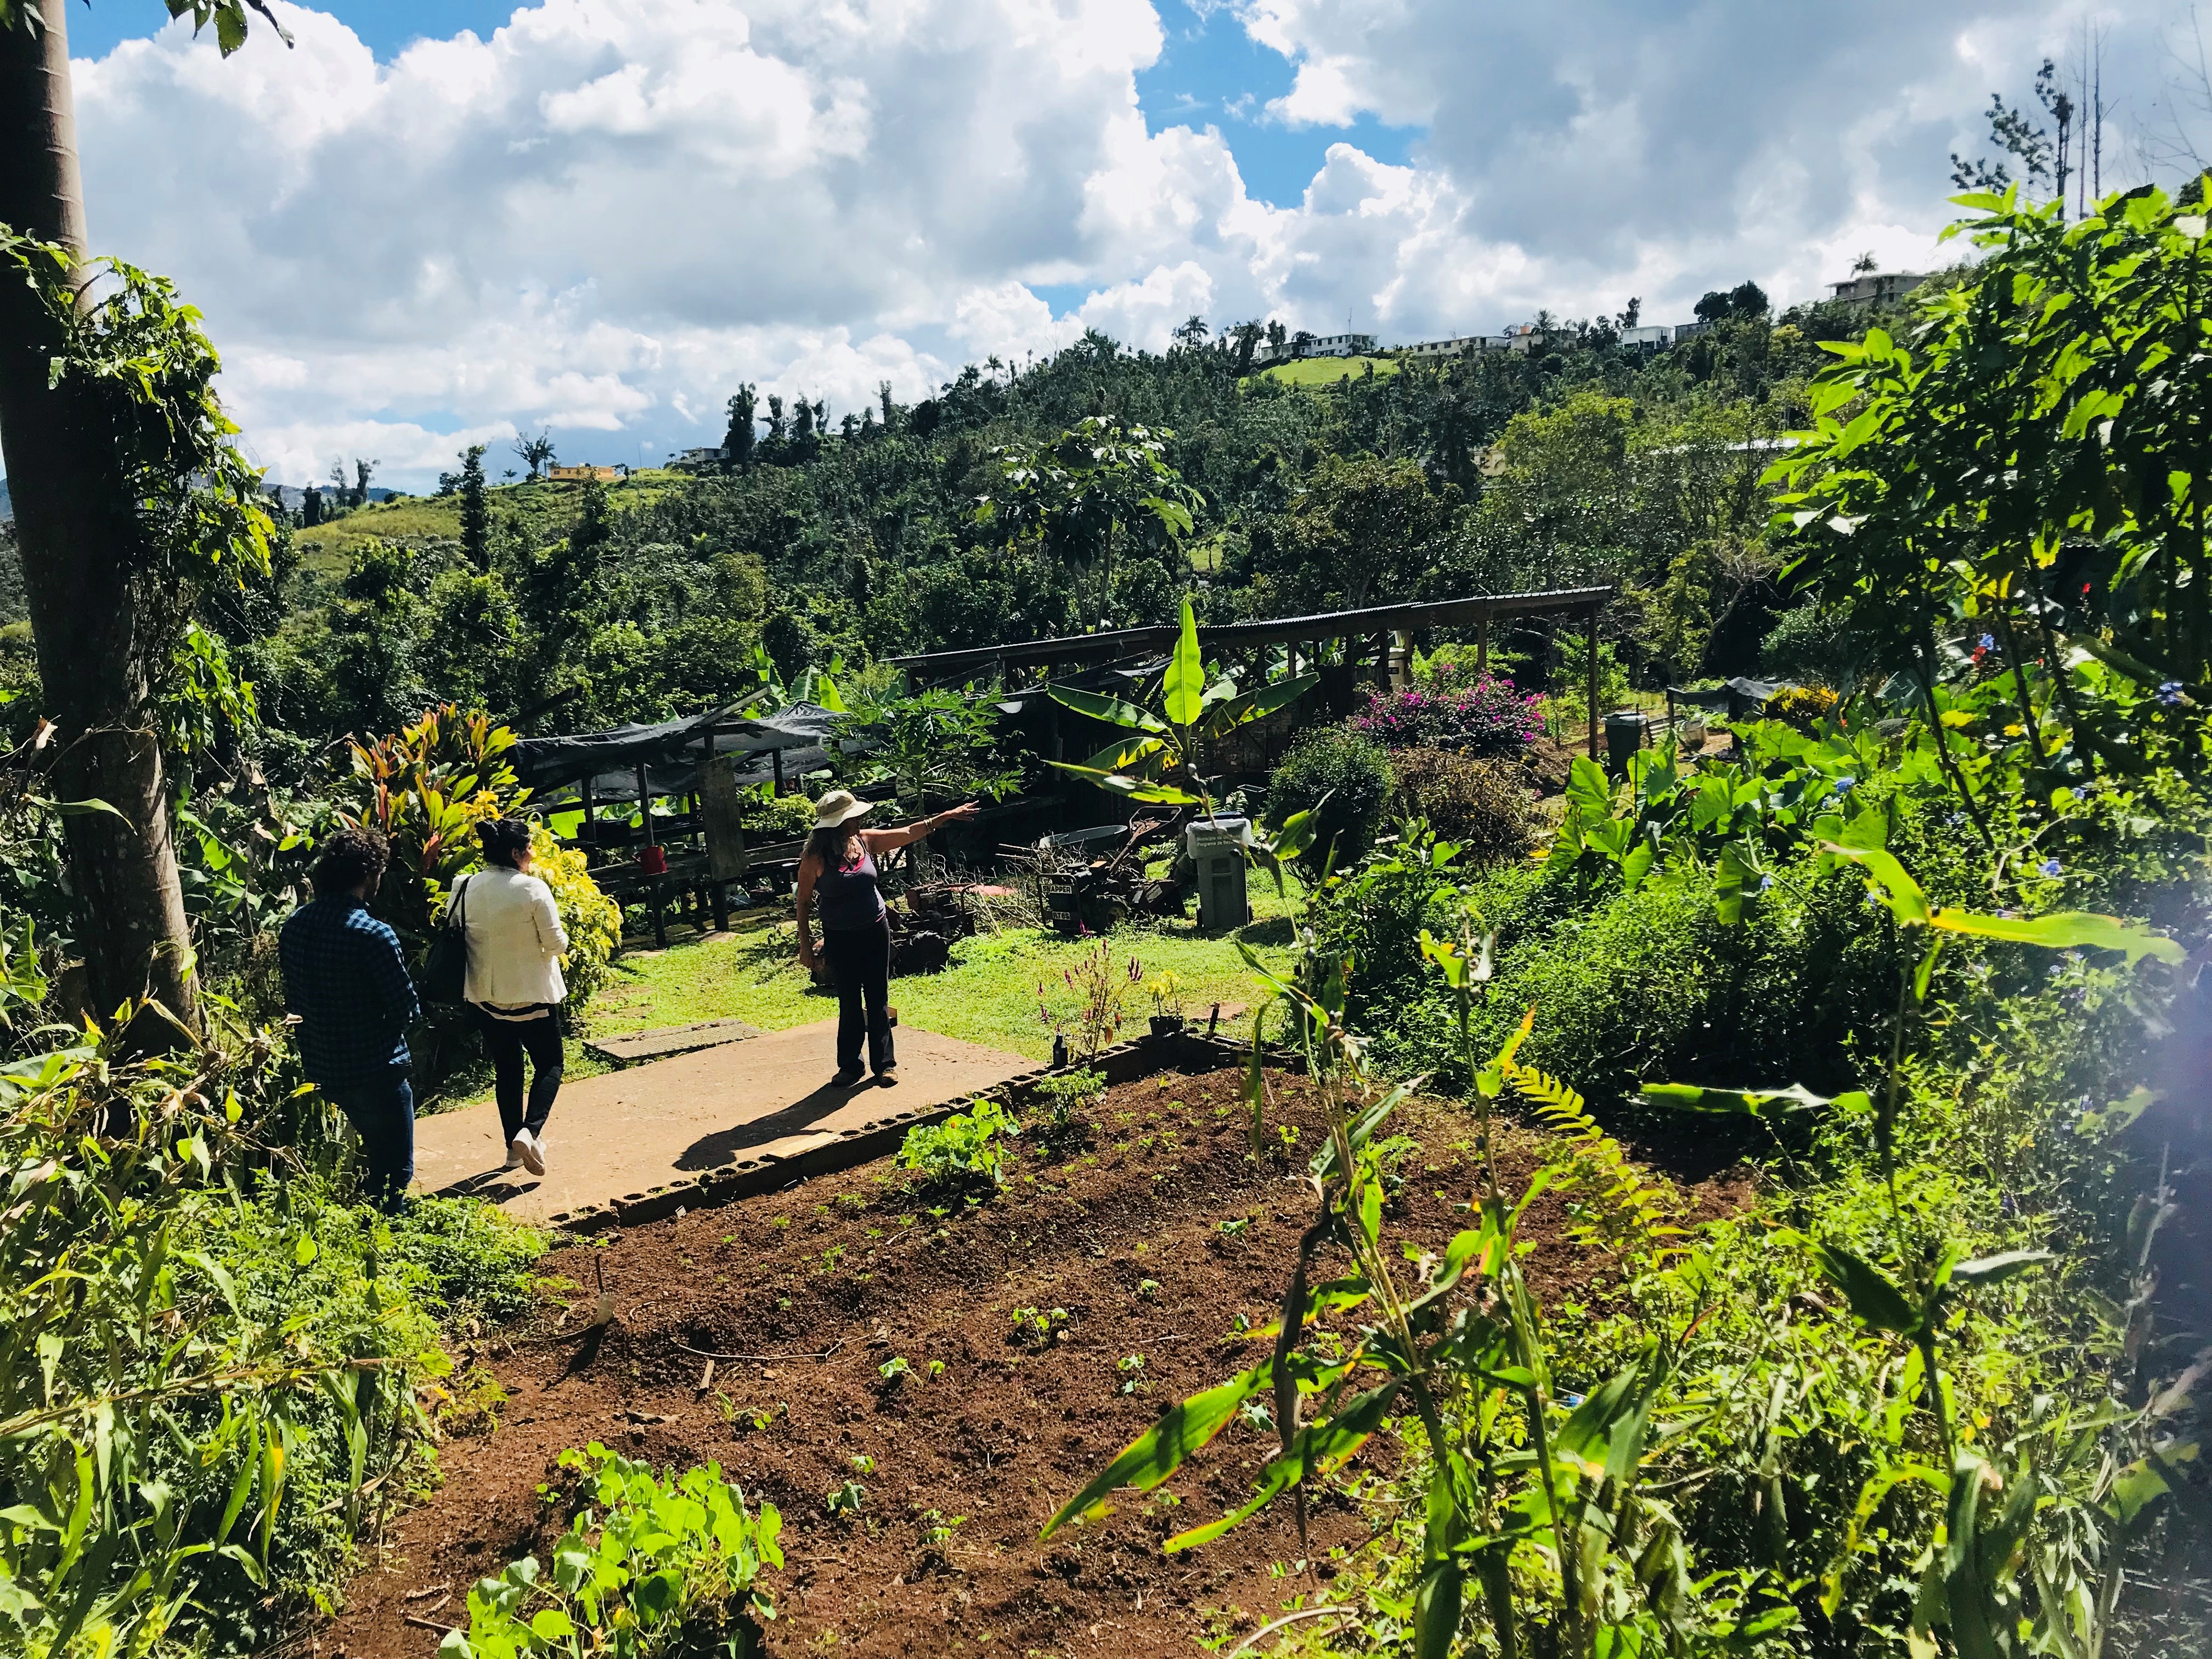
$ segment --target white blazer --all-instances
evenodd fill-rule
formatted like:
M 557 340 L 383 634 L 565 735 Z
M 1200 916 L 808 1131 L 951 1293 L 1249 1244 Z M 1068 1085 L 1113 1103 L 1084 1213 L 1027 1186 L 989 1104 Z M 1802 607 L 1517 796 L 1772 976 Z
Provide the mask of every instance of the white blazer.
M 463 894 L 456 899 L 465 918 L 467 957 L 465 997 L 469 1003 L 504 1007 L 561 1003 L 567 991 L 558 960 L 569 945 L 552 895 L 544 882 L 509 867 L 489 869 L 467 876 Z

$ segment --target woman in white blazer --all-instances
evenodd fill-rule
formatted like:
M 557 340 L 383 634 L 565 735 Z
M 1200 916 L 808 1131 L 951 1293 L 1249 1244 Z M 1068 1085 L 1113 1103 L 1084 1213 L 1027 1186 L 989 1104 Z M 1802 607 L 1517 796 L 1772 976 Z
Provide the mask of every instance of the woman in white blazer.
M 465 997 L 472 1019 L 483 1034 L 495 1068 L 495 1092 L 508 1148 L 507 1168 L 521 1166 L 535 1176 L 545 1173 L 544 1128 L 562 1078 L 563 1059 L 559 1009 L 567 994 L 559 962 L 568 945 L 550 887 L 532 874 L 529 824 L 518 819 L 495 819 L 477 825 L 487 868 L 465 878 L 453 901 L 463 918 L 467 957 Z M 526 1099 L 524 1079 L 526 1054 L 532 1071 Z

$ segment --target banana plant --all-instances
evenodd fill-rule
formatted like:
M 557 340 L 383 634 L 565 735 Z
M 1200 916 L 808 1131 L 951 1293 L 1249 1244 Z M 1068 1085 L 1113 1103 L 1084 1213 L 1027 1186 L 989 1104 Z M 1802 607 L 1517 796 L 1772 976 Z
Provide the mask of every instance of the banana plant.
M 1119 698 L 1068 688 L 1051 688 L 1054 699 L 1076 713 L 1122 729 L 1126 734 L 1081 763 L 1052 762 L 1054 767 L 1125 799 L 1141 803 L 1211 808 L 1210 793 L 1199 769 L 1201 744 L 1286 708 L 1319 684 L 1313 673 L 1278 680 L 1240 694 L 1226 675 L 1208 683 L 1192 605 L 1187 596 L 1182 605 L 1180 636 L 1164 675 L 1156 709 Z

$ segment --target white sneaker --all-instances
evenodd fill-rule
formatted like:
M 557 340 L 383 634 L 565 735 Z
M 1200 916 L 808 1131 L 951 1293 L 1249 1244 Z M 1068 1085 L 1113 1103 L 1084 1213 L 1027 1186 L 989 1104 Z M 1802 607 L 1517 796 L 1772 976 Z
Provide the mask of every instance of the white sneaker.
M 543 1137 L 534 1136 L 526 1129 L 519 1133 L 517 1140 L 520 1146 L 524 1168 L 533 1176 L 543 1176 L 546 1171 Z
M 505 1170 L 511 1170 L 523 1166 L 522 1141 L 519 1139 L 510 1143 L 504 1166 Z

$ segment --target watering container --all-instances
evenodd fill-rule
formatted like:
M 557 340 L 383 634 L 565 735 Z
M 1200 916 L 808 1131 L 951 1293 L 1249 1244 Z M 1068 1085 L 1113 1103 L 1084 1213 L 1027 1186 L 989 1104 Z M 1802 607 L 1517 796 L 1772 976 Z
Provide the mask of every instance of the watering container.
M 1616 775 L 1626 772 L 1630 757 L 1645 742 L 1650 721 L 1646 715 L 1636 710 L 1620 710 L 1607 714 L 1604 721 L 1607 765 Z
M 1194 820 L 1185 830 L 1186 852 L 1195 866 L 1200 929 L 1215 931 L 1241 927 L 1250 920 L 1244 850 L 1253 838 L 1249 819 L 1240 817 Z

